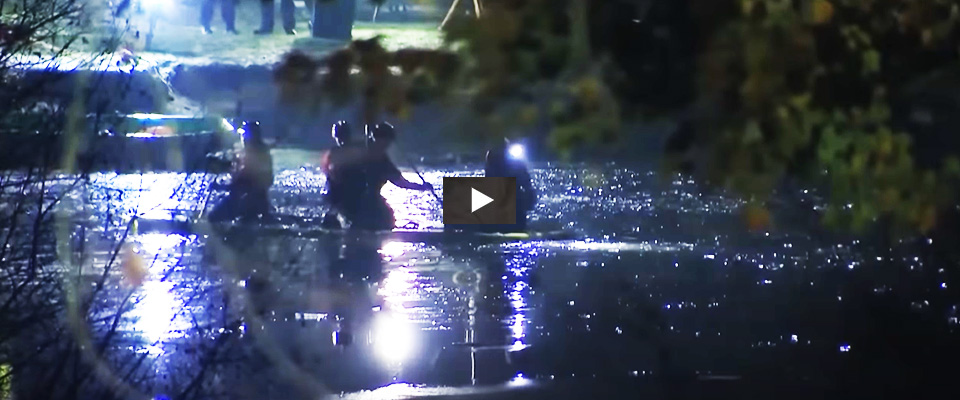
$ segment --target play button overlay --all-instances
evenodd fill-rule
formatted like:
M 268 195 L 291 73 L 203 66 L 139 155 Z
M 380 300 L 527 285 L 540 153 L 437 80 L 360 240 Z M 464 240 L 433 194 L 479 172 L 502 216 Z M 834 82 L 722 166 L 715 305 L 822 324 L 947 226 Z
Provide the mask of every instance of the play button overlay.
M 471 198 L 471 212 L 474 213 L 481 208 L 494 201 L 493 199 L 485 195 L 476 189 L 472 189 Z
M 443 223 L 447 225 L 470 224 L 515 224 L 517 219 L 517 192 L 516 179 L 511 177 L 443 177 Z

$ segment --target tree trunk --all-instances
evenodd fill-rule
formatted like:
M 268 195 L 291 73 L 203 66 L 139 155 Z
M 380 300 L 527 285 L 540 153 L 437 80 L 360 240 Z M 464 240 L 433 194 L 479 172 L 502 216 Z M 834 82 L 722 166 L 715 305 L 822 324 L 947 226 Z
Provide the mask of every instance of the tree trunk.
M 348 40 L 352 38 L 352 26 L 355 19 L 356 7 L 356 0 L 335 0 L 331 1 L 313 0 L 315 3 L 313 15 L 312 36 L 319 38 L 344 39 Z

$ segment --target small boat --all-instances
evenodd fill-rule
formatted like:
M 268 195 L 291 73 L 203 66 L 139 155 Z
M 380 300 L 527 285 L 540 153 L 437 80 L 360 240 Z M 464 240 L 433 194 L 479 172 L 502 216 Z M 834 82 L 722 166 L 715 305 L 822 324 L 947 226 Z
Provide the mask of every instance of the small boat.
M 243 146 L 241 138 L 236 129 L 225 118 L 158 114 L 126 114 L 111 116 L 88 115 L 80 144 L 75 148 L 78 165 L 91 171 L 127 173 L 141 171 L 207 172 L 220 172 L 227 171 L 236 154 Z M 41 154 L 48 154 L 35 149 L 49 149 L 51 154 L 62 154 L 65 150 L 66 136 L 62 134 L 44 134 L 15 127 L 0 127 L 0 148 L 5 149 L 4 157 L 0 158 L 0 170 L 15 169 L 44 162 L 52 168 L 60 168 L 61 158 L 42 159 Z

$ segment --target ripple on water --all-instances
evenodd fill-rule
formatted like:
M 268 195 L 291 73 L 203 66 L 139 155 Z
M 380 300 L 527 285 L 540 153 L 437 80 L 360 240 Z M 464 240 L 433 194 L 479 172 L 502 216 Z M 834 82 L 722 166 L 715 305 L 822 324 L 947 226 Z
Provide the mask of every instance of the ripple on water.
M 818 376 L 824 365 L 870 359 L 872 335 L 898 341 L 897 332 L 859 332 L 879 317 L 861 311 L 897 299 L 905 312 L 931 316 L 957 334 L 957 304 L 935 296 L 954 286 L 910 245 L 882 251 L 867 243 L 823 237 L 801 224 L 784 224 L 762 233 L 747 232 L 736 214 L 744 202 L 721 193 L 707 193 L 688 179 L 661 179 L 651 172 L 607 167 L 587 178 L 584 167 L 566 166 L 533 171 L 535 184 L 542 196 L 530 222 L 537 230 L 571 229 L 585 239 L 520 241 L 504 244 L 446 243 L 432 244 L 387 240 L 371 249 L 337 239 L 258 237 L 237 247 L 238 262 L 255 271 L 239 287 L 249 291 L 263 285 L 261 297 L 275 310 L 265 314 L 265 324 L 276 326 L 280 341 L 308 352 L 310 348 L 337 362 L 337 367 L 358 377 L 363 368 L 391 368 L 388 379 L 370 378 L 363 387 L 374 388 L 398 380 L 420 383 L 463 384 L 474 374 L 501 382 L 552 377 L 615 376 L 640 378 L 661 373 L 658 354 L 669 354 L 679 368 L 735 376 L 758 373 L 750 364 L 759 360 L 776 376 Z M 197 333 L 196 315 L 212 321 L 223 305 L 214 300 L 221 292 L 223 260 L 203 258 L 208 242 L 201 238 L 170 235 L 140 236 L 136 239 L 150 266 L 151 278 L 135 292 L 135 304 L 123 328 L 157 349 Z M 197 199 L 205 197 L 204 177 L 156 174 L 121 176 L 104 174 L 87 193 L 94 213 L 154 214 L 196 208 Z M 311 217 L 322 215 L 323 175 L 314 167 L 279 171 L 271 195 L 280 212 Z M 351 353 L 354 359 L 336 358 L 329 330 L 340 321 L 336 302 L 362 304 L 368 287 L 383 301 L 367 307 L 370 332 L 356 345 L 370 345 L 370 356 Z M 432 195 L 386 186 L 382 192 L 397 214 L 398 223 L 416 229 L 441 228 L 442 214 Z M 477 168 L 426 171 L 424 177 L 441 190 L 443 175 L 477 175 Z M 349 272 L 363 268 L 371 256 L 383 278 L 353 278 Z M 282 330 L 288 313 L 302 330 Z M 471 371 L 471 348 L 482 348 L 478 363 Z M 185 178 L 198 187 L 177 195 Z M 888 275 L 881 273 L 894 262 L 904 267 Z M 420 180 L 415 173 L 404 173 L 412 181 Z M 928 272 L 938 279 L 923 281 Z

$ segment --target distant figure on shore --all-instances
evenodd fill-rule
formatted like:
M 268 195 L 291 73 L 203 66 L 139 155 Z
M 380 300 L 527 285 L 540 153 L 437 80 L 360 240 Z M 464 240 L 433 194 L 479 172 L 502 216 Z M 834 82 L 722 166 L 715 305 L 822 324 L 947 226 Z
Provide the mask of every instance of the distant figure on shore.
M 220 2 L 221 16 L 226 26 L 227 33 L 237 34 L 235 27 L 235 0 L 203 0 L 201 7 L 201 16 L 200 20 L 204 34 L 212 34 L 211 24 L 213 17 L 215 3 Z
M 261 24 L 259 29 L 255 30 L 254 34 L 261 35 L 268 35 L 273 33 L 275 22 L 275 0 L 260 0 L 261 12 Z M 289 35 L 296 35 L 295 24 L 295 5 L 293 0 L 280 0 L 280 7 L 282 23 L 285 32 Z M 308 2 L 315 0 L 304 0 Z
M 407 0 L 392 0 L 389 7 L 389 11 L 394 13 L 407 12 L 409 8 L 409 4 L 408 4 Z
M 245 121 L 240 128 L 244 144 L 243 151 L 235 165 L 231 182 L 228 188 L 229 192 L 228 197 L 210 213 L 210 221 L 223 221 L 239 218 L 243 220 L 258 219 L 270 215 L 272 207 L 270 203 L 268 192 L 273 182 L 273 172 L 272 159 L 269 148 L 263 140 L 259 122 L 251 121 Z
M 325 202 L 331 209 L 324 215 L 322 223 L 325 228 L 332 229 L 338 229 L 343 227 L 339 217 L 347 219 L 349 215 L 356 215 L 361 196 L 366 188 L 366 181 L 364 173 L 362 159 L 365 155 L 365 143 L 355 140 L 355 135 L 350 125 L 345 121 L 339 121 L 332 126 L 332 134 L 336 147 L 325 152 L 322 159 L 321 165 L 326 177 L 326 189 Z
M 516 177 L 517 191 L 517 225 L 491 225 L 485 227 L 491 230 L 502 232 L 506 231 L 519 232 L 527 229 L 527 215 L 536 205 L 538 194 L 532 185 L 531 178 L 527 165 L 524 147 L 518 143 L 512 143 L 506 139 L 501 143 L 499 143 L 487 152 L 485 166 L 485 177 Z

